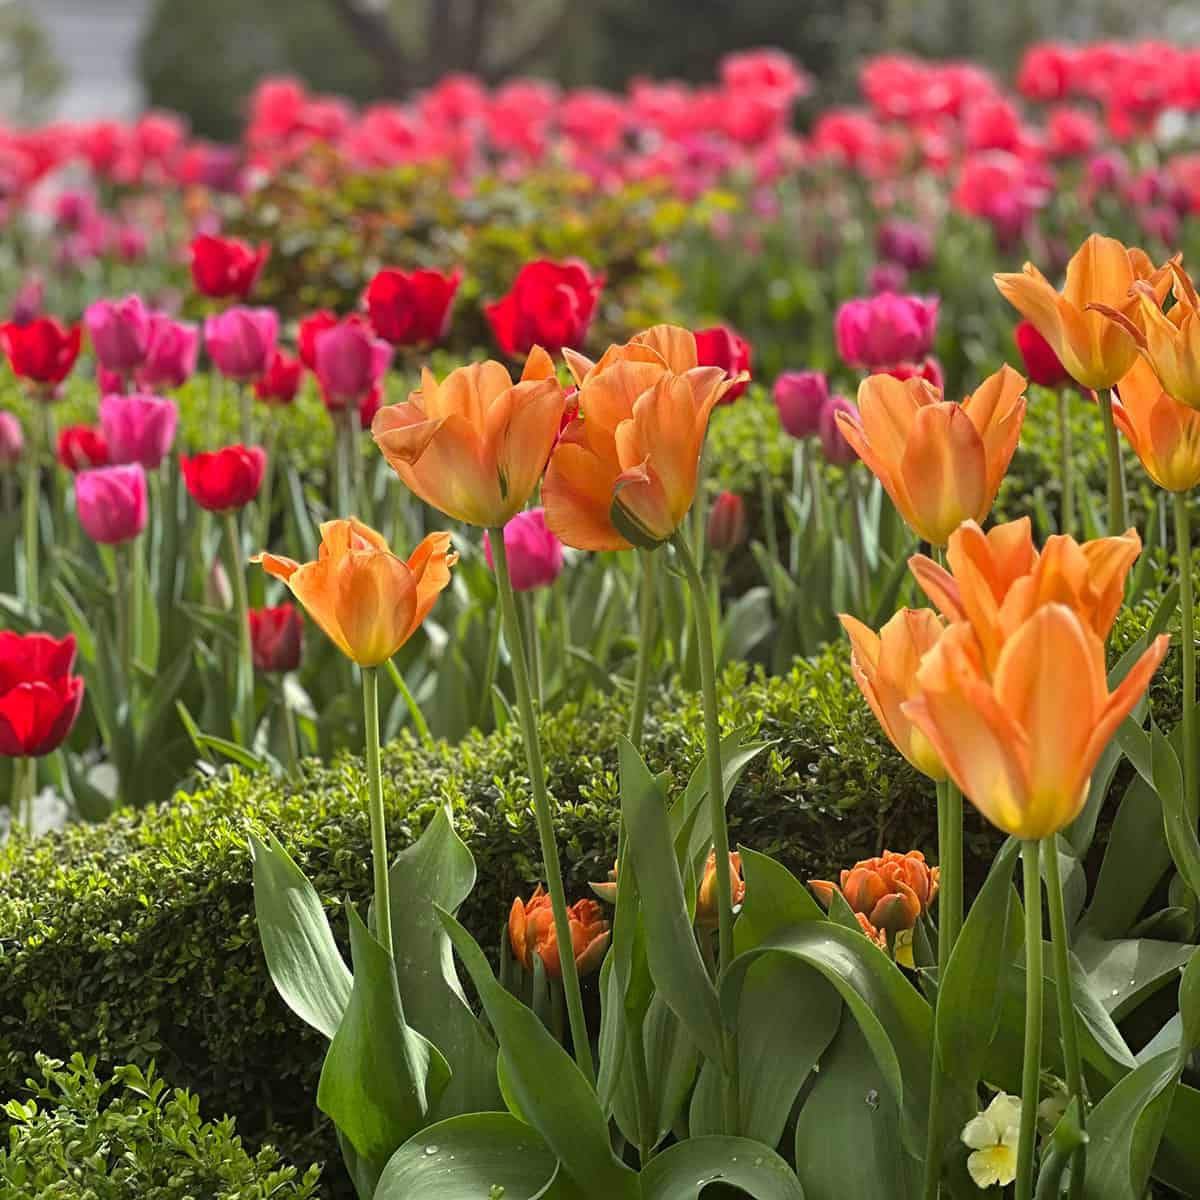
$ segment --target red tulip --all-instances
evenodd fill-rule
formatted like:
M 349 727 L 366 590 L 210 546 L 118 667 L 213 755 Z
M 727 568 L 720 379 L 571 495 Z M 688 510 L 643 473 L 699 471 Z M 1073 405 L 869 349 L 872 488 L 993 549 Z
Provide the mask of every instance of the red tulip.
M 1059 387 L 1072 380 L 1053 348 L 1030 321 L 1022 321 L 1014 328 L 1014 337 L 1024 365 L 1024 372 L 1033 383 L 1048 387 Z
M 709 514 L 707 529 L 707 543 L 713 551 L 727 553 L 735 549 L 746 539 L 747 527 L 744 501 L 740 495 L 727 491 L 721 493 L 714 502 Z
M 262 483 L 266 464 L 266 454 L 259 446 L 249 447 L 237 444 L 212 452 L 203 452 L 192 457 L 180 456 L 180 464 L 186 486 L 193 499 L 204 509 L 215 512 L 222 512 L 243 507 L 256 497 Z
M 448 275 L 433 270 L 421 269 L 408 273 L 395 269 L 385 269 L 378 272 L 369 283 L 364 296 L 370 322 L 377 334 L 394 345 L 414 346 L 438 342 L 444 337 L 449 324 L 452 304 L 461 279 L 461 272 L 457 270 Z
M 107 442 L 102 429 L 85 425 L 62 427 L 57 436 L 57 459 L 62 466 L 73 472 L 106 465 L 110 460 Z
M 256 250 L 240 239 L 219 237 L 210 235 L 198 235 L 190 244 L 192 280 L 197 290 L 204 295 L 213 298 L 245 298 L 253 287 L 269 254 L 269 246 L 264 242 Z
M 257 397 L 269 405 L 284 406 L 291 404 L 298 392 L 304 371 L 304 365 L 299 358 L 293 358 L 277 348 L 271 358 L 268 368 L 255 383 L 254 387 Z
M 299 357 L 304 366 L 310 370 L 315 369 L 315 343 L 318 335 L 338 324 L 338 317 L 330 310 L 320 310 L 300 320 L 298 328 L 297 343 Z M 352 316 L 347 320 L 361 320 L 360 316 Z
M 786 432 L 794 438 L 801 439 L 818 434 L 820 414 L 829 402 L 828 381 L 823 372 L 806 370 L 782 372 L 776 379 L 773 393 L 781 424 Z
M 571 259 L 561 263 L 539 260 L 525 264 L 518 274 L 509 292 L 499 300 L 485 306 L 485 312 L 496 341 L 506 354 L 513 357 L 525 354 L 537 345 L 552 353 L 568 346 L 575 348 L 583 341 L 592 317 L 597 299 L 605 281 L 603 275 L 592 275 L 587 265 L 578 259 Z
M 358 406 L 380 384 L 392 358 L 392 349 L 385 341 L 372 335 L 371 328 L 360 320 L 344 320 L 316 335 L 314 342 L 314 368 L 326 407 L 332 412 L 353 405 Z
M 732 379 L 749 370 L 751 361 L 751 346 L 743 337 L 729 327 L 723 325 L 695 332 L 698 366 L 716 366 L 724 369 L 728 378 Z M 739 398 L 747 390 L 749 378 L 734 383 L 724 394 L 718 404 L 729 404 Z
M 67 329 L 52 317 L 39 317 L 25 325 L 10 323 L 0 326 L 0 344 L 7 355 L 13 371 L 17 376 L 46 387 L 60 383 L 70 371 L 80 351 L 82 329 L 78 324 Z
M 76 638 L 71 634 L 60 641 L 43 634 L 19 635 L 11 631 L 0 631 L 0 754 L 9 757 L 39 757 L 50 753 L 61 745 L 73 726 L 83 702 L 84 679 L 70 674 L 76 651 Z
M 254 668 L 261 672 L 285 673 L 299 668 L 301 656 L 303 631 L 302 617 L 296 607 L 288 602 L 276 607 L 250 610 L 249 619 Z

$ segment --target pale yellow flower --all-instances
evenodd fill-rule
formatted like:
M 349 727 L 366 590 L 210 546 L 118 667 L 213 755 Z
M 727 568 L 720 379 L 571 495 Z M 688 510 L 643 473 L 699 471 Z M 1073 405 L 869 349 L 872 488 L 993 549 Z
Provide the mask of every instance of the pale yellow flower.
M 981 1190 L 995 1185 L 1006 1186 L 1014 1181 L 1016 1176 L 1021 1106 L 1019 1098 L 1000 1092 L 993 1099 L 986 1110 L 969 1121 L 962 1131 L 961 1140 L 972 1152 L 968 1158 L 967 1167 L 973 1181 Z

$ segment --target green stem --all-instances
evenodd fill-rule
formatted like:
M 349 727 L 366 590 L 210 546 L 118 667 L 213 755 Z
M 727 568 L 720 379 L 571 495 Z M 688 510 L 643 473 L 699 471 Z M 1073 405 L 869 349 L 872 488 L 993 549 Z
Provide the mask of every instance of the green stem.
M 291 778 L 296 779 L 300 778 L 300 750 L 295 718 L 287 698 L 286 685 L 286 676 L 279 676 L 278 694 L 281 714 L 285 732 L 288 756 L 288 773 Z
M 351 423 L 357 414 L 347 408 L 334 411 L 333 417 L 335 425 L 335 493 L 338 510 L 337 516 L 344 519 L 355 515 L 356 509 L 353 492 L 352 470 L 350 462 L 350 443 L 352 435 Z
M 132 644 L 133 616 L 131 598 L 132 567 L 131 554 L 131 542 L 114 546 L 115 618 L 117 630 L 119 659 L 123 673 L 127 699 L 131 700 L 133 687 Z
M 813 533 L 819 537 L 822 531 L 824 521 L 823 504 L 824 494 L 821 464 L 812 443 L 808 442 L 806 449 L 806 459 L 808 486 L 810 490 L 811 504 L 809 519 L 812 524 Z
M 431 747 L 434 741 L 426 720 L 402 673 L 396 666 L 393 660 L 389 659 L 387 665 L 391 680 L 404 701 L 410 717 L 419 739 L 424 746 Z
M 696 561 L 702 563 L 704 556 L 706 533 L 707 508 L 706 493 L 706 472 L 708 453 L 706 444 L 702 447 L 697 466 L 696 484 L 691 512 L 692 518 L 692 544 Z
M 11 800 L 11 828 L 15 830 L 23 825 L 28 833 L 32 834 L 32 820 L 33 800 L 36 790 L 36 760 L 29 757 L 17 757 L 12 760 L 12 776 L 13 788 Z
M 1196 657 L 1194 619 L 1194 591 L 1188 499 L 1186 493 L 1174 493 L 1173 498 L 1177 551 L 1179 563 L 1182 667 L 1183 683 L 1182 735 L 1183 739 L 1183 769 L 1186 809 L 1194 826 L 1200 813 L 1200 797 L 1197 793 L 1198 771 L 1198 753 L 1196 721 Z
M 41 487 L 39 449 L 36 445 L 29 445 L 26 454 L 27 466 L 23 509 L 24 521 L 23 537 L 25 561 L 25 603 L 32 621 L 36 624 L 39 618 L 39 579 L 40 557 L 38 513 Z
M 259 510 L 259 534 L 258 545 L 264 548 L 270 545 L 270 531 L 272 515 L 273 488 L 276 465 L 275 459 L 278 435 L 278 422 L 272 414 L 266 430 L 265 441 L 266 465 L 257 503 Z
M 1070 953 L 1058 851 L 1053 834 L 1042 842 L 1042 868 L 1045 874 L 1055 973 L 1057 1007 L 1068 1092 L 1079 1100 L 1079 1127 L 1085 1129 L 1086 1099 L 1084 1092 L 1076 1013 L 1073 1000 L 1070 967 Z M 1072 1163 L 1070 1193 L 1072 1200 L 1078 1200 L 1082 1197 L 1086 1157 L 1086 1142 L 1074 1154 Z
M 527 591 L 518 598 L 523 614 L 525 626 L 525 635 L 529 660 L 528 664 L 533 697 L 539 713 L 543 706 L 542 656 L 537 621 L 536 600 L 534 591 Z
M 380 758 L 377 667 L 360 667 L 364 708 L 365 746 L 368 783 L 368 808 L 370 821 L 374 887 L 374 908 L 377 937 L 389 958 L 393 958 L 393 946 L 388 873 L 389 868 Z
M 1026 1000 L 1021 1112 L 1016 1183 L 1016 1200 L 1033 1200 L 1034 1163 L 1040 1083 L 1042 1028 L 1042 993 L 1043 989 L 1042 954 L 1041 880 L 1039 868 L 1040 842 L 1028 839 L 1022 845 L 1024 884 L 1026 963 Z
M 248 750 L 252 748 L 253 731 L 253 667 L 248 598 L 243 557 L 236 511 L 227 509 L 222 515 L 224 524 L 229 562 L 228 569 L 234 595 L 235 615 L 238 626 L 238 652 L 235 691 L 236 733 Z
M 570 949 L 572 942 L 552 814 L 547 789 L 536 715 L 528 676 L 520 622 L 510 576 L 502 526 L 489 531 L 505 636 L 509 646 L 514 684 L 547 886 L 550 896 L 575 1058 L 589 1083 L 595 1085 L 595 1072 L 575 961 Z
M 657 577 L 657 551 L 638 550 L 637 555 L 640 568 L 639 620 L 638 629 L 639 644 L 629 725 L 629 740 L 640 750 L 644 727 L 645 712 L 647 708 L 656 623 Z
M 1124 476 L 1119 439 L 1112 412 L 1112 391 L 1096 393 L 1104 429 L 1108 472 L 1108 535 L 1115 536 L 1122 534 L 1127 527 L 1126 505 Z
M 939 959 L 939 981 L 942 977 L 963 924 L 964 902 L 963 863 L 963 796 L 954 781 L 949 779 L 938 785 L 940 885 L 938 899 Z M 934 558 L 943 568 L 947 567 L 945 548 L 934 547 Z
M 773 484 L 773 475 L 764 469 L 760 474 L 760 485 L 763 510 L 764 529 L 767 551 L 773 563 L 780 562 L 779 549 L 776 525 L 775 502 Z
M 627 1022 L 627 1031 L 634 1086 L 634 1093 L 637 1122 L 639 1164 L 644 1168 L 653 1155 L 656 1130 L 652 1128 L 654 1113 L 648 1074 L 642 1021 Z
M 484 679 L 480 697 L 477 724 L 482 730 L 492 701 L 492 694 L 498 666 L 500 622 L 494 620 L 491 624 L 485 667 Z
M 856 569 L 856 600 L 859 606 L 861 616 L 866 617 L 867 613 L 869 590 L 869 572 L 862 526 L 861 490 L 858 471 L 852 463 L 846 470 L 850 508 L 850 520 L 852 547 Z
M 253 397 L 249 385 L 240 381 L 237 386 L 240 412 L 240 434 L 242 444 L 247 447 L 253 444 L 253 413 L 252 409 Z
M 1060 440 L 1060 454 L 1061 516 L 1059 534 L 1072 535 L 1075 527 L 1073 467 L 1070 416 L 1072 391 L 1062 386 L 1058 393 L 1058 413 Z
M 719 943 L 718 968 L 722 973 L 733 959 L 733 931 L 732 888 L 729 869 L 729 842 L 724 799 L 724 788 L 712 628 L 705 584 L 686 538 L 677 530 L 673 540 L 691 592 L 696 634 L 705 723 L 705 751 L 708 770 L 708 787 L 711 830 L 716 867 Z M 725 1059 L 724 1117 L 726 1133 L 732 1136 L 738 1133 L 739 1113 L 736 1044 L 727 1028 L 723 1031 Z

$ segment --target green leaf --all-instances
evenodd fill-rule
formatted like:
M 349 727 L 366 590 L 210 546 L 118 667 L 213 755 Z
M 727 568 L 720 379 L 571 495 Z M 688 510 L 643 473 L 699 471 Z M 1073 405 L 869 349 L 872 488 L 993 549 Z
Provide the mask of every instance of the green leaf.
M 723 1038 L 716 992 L 704 966 L 692 929 L 680 871 L 672 843 L 670 824 L 659 786 L 628 738 L 618 738 L 621 785 L 621 806 L 628 833 L 627 843 L 642 903 L 646 934 L 646 953 L 654 983 L 704 1056 L 720 1065 L 723 1058 Z
M 739 849 L 746 896 L 734 929 L 734 946 L 737 954 L 753 949 L 785 927 L 807 921 L 825 921 L 826 915 L 809 890 L 785 867 L 768 856 L 741 845 Z
M 1062 1176 L 1076 1150 L 1089 1140 L 1080 1125 L 1079 1097 L 1073 1097 L 1065 1112 L 1056 1125 L 1043 1154 L 1040 1169 L 1038 1173 L 1035 1200 L 1057 1200 L 1060 1194 Z
M 719 635 L 718 665 L 749 658 L 751 650 L 769 636 L 774 626 L 769 588 L 757 586 L 747 590 L 731 605 L 722 620 Z
M 653 1111 L 653 1132 L 656 1146 L 672 1128 L 676 1119 L 684 1109 L 688 1094 L 696 1077 L 700 1056 L 678 1019 L 662 998 L 657 995 L 651 1001 L 643 1022 L 643 1036 L 647 1065 L 647 1074 Z
M 594 1091 L 572 1059 L 531 1011 L 498 984 L 484 955 L 467 931 L 447 912 L 439 915 L 450 939 L 473 982 L 500 1045 L 500 1062 L 506 1089 L 523 1117 L 541 1136 L 573 1181 L 589 1195 L 610 1197 L 614 1200 L 639 1200 L 637 1177 L 616 1158 L 611 1149 L 607 1121 Z
M 1154 784 L 1161 802 L 1167 843 L 1173 860 L 1180 874 L 1194 895 L 1200 898 L 1200 843 L 1194 822 L 1190 815 L 1184 788 L 1182 769 L 1174 748 L 1165 736 L 1156 728 L 1151 733 Z
M 583 1200 L 583 1195 L 560 1176 L 556 1157 L 532 1128 L 506 1112 L 480 1112 L 450 1118 L 421 1131 L 396 1151 L 382 1173 L 373 1200 L 487 1200 L 497 1187 L 503 1189 L 504 1200 Z
M 395 1150 L 427 1123 L 428 1114 L 449 1081 L 450 1069 L 438 1049 L 406 1024 L 391 958 L 368 930 L 352 906 L 347 906 L 354 974 L 350 998 L 326 1056 L 318 1087 L 317 1106 L 333 1120 L 355 1148 L 377 1171 L 382 1169 Z
M 1120 1020 L 1177 976 L 1179 969 L 1187 962 L 1193 946 L 1148 938 L 1104 940 L 1084 935 L 1078 939 L 1074 948 L 1076 956 L 1085 973 L 1090 991 L 1114 1020 Z
M 804 1200 L 805 1194 L 796 1176 L 784 1160 L 760 1143 L 746 1138 L 730 1137 L 697 1137 L 678 1143 L 655 1157 L 642 1171 L 640 1179 L 643 1200 L 697 1200 L 709 1184 L 718 1183 L 735 1188 L 755 1200 Z
M 268 833 L 266 845 L 250 833 L 256 920 L 269 972 L 280 996 L 296 1015 L 332 1041 L 349 1001 L 353 979 L 338 950 L 324 910 L 316 891 L 274 835 Z

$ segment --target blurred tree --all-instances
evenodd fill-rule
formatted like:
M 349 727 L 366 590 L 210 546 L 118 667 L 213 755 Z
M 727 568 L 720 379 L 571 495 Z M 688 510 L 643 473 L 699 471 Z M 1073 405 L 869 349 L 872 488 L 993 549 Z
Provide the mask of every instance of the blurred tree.
M 32 123 L 44 117 L 48 105 L 62 85 L 62 70 L 53 55 L 45 30 L 27 3 L 0 2 L 0 110 L 6 118 L 18 123 Z

